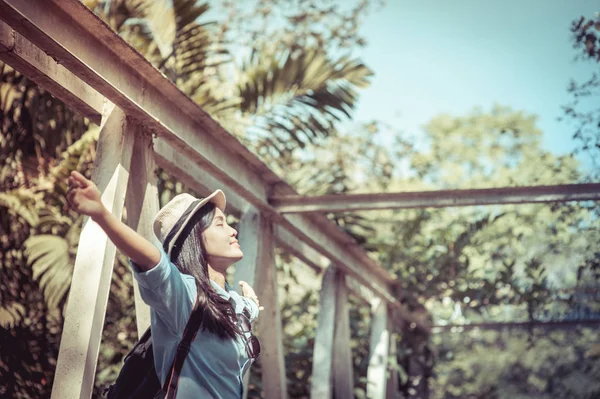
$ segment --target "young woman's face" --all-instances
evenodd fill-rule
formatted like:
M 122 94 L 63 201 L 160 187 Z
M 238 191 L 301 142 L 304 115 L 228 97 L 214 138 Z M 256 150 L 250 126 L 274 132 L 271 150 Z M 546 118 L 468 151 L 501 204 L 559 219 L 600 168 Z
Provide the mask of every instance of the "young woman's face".
M 213 264 L 226 262 L 229 263 L 234 263 L 242 259 L 243 253 L 237 240 L 237 231 L 227 224 L 226 218 L 224 214 L 219 208 L 215 208 L 215 215 L 210 226 L 202 233 L 208 258 L 208 263 Z

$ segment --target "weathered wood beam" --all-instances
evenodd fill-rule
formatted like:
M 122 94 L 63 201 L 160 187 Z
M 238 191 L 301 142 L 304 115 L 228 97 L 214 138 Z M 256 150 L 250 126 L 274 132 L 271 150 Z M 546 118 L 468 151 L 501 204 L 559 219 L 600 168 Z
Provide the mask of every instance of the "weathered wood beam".
M 350 327 L 348 293 L 343 271 L 338 270 L 335 279 L 335 326 L 333 348 L 333 394 L 335 399 L 345 399 L 354 397 L 354 385 L 352 352 L 350 344 Z
M 60 382 L 53 385 L 52 398 L 87 398 L 91 397 L 114 263 L 116 252 L 116 248 L 99 226 L 90 219 L 86 217 L 81 234 L 70 289 L 55 375 L 55 380 Z M 110 114 L 100 132 L 92 178 L 102 193 L 102 202 L 117 218 L 121 218 L 129 173 L 134 137 L 129 131 L 130 127 L 123 112 L 116 107 Z
M 127 212 L 126 219 L 127 224 L 148 240 L 158 246 L 161 245 L 153 231 L 153 220 L 159 209 L 158 188 L 155 173 L 154 154 L 152 148 L 152 136 L 142 131 L 139 124 L 132 133 L 135 135 L 133 152 L 125 206 Z M 150 308 L 141 297 L 137 280 L 133 278 L 134 293 L 138 338 L 142 335 L 150 325 Z M 129 124 L 136 125 L 131 120 Z
M 348 289 L 366 304 L 372 306 L 373 302 L 380 298 L 374 294 L 371 290 L 350 276 L 346 275 L 345 278 Z
M 292 215 L 284 216 L 274 211 L 274 220 L 300 239 L 326 257 L 332 262 L 340 265 L 339 267 L 366 286 L 375 293 L 391 303 L 396 303 L 397 301 L 392 294 L 390 284 L 395 283 L 395 279 L 389 272 L 372 260 L 356 241 L 345 233 L 325 217 L 318 217 L 303 215 Z
M 371 399 L 386 399 L 388 363 L 388 358 L 390 350 L 391 332 L 388 321 L 388 316 L 387 303 L 380 301 L 375 301 L 372 308 L 371 331 L 370 341 L 369 362 L 367 373 L 367 397 Z
M 47 90 L 65 103 L 96 124 L 100 125 L 104 97 L 80 79 L 75 78 L 71 72 L 55 61 L 52 57 L 48 56 L 5 23 L 0 20 L 0 59 L 32 80 L 41 87 Z
M 336 271 L 334 267 L 330 267 L 325 270 L 322 278 L 320 295 L 319 310 L 317 317 L 317 325 L 314 342 L 312 369 L 311 374 L 312 375 L 310 397 L 313 398 L 332 398 L 332 393 L 333 373 L 332 368 L 335 322 L 336 296 L 335 282 L 336 276 Z
M 242 260 L 236 264 L 234 281 L 245 281 L 255 289 L 264 308 L 261 312 L 256 327 L 257 335 L 262 343 L 261 357 L 262 373 L 262 387 L 265 398 L 272 399 L 287 398 L 287 391 L 283 344 L 283 336 L 280 309 L 278 297 L 278 288 L 274 255 L 273 222 L 256 210 L 248 210 L 242 217 L 239 228 L 240 242 L 244 256 Z M 235 288 L 241 293 L 241 289 L 237 285 Z
M 343 267 L 349 273 L 365 284 L 377 294 L 392 302 L 396 300 L 390 295 L 388 285 L 394 279 L 386 270 L 371 260 L 353 240 L 322 215 L 284 217 L 269 205 L 267 195 L 275 185 L 277 193 L 294 194 L 293 189 L 278 177 L 236 139 L 215 122 L 190 99 L 80 2 L 75 0 L 0 0 L 0 17 L 21 34 L 99 92 L 142 123 L 145 128 L 166 140 L 175 151 L 175 158 L 157 158 L 157 163 L 169 170 L 177 170 L 173 160 L 186 154 L 203 172 L 217 178 L 260 211 L 271 215 L 274 222 L 281 225 L 298 238 Z
M 399 396 L 399 379 L 398 370 L 395 368 L 391 370 L 390 375 L 387 379 L 386 390 L 386 399 L 397 399 Z M 397 365 L 397 340 L 392 336 L 390 340 L 389 354 L 390 358 L 394 359 Z M 390 332 L 394 332 L 394 329 L 389 318 L 388 319 L 388 327 Z
M 460 332 L 473 329 L 492 330 L 498 330 L 516 328 L 539 328 L 546 329 L 588 327 L 600 325 L 600 320 L 596 319 L 590 320 L 578 320 L 546 321 L 524 322 L 491 322 L 463 324 L 436 325 L 432 327 L 432 333 L 440 333 L 455 330 L 456 332 Z
M 310 398 L 316 398 L 346 398 L 353 397 L 353 373 L 352 358 L 350 346 L 350 338 L 347 290 L 343 273 L 332 265 L 324 271 L 321 287 L 319 309 L 317 317 L 317 329 L 315 335 L 313 356 L 311 389 Z
M 277 211 L 284 213 L 342 212 L 371 210 L 450 207 L 492 205 L 558 202 L 600 200 L 600 183 L 591 184 L 576 184 L 545 186 L 511 187 L 476 189 L 386 193 L 310 196 L 291 195 L 270 197 L 270 202 Z

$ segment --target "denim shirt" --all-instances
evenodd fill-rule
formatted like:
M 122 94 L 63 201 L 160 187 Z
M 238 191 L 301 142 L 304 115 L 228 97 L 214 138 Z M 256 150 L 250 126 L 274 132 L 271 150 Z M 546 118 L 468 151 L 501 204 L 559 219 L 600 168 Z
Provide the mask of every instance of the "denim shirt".
M 184 330 L 194 305 L 197 293 L 194 277 L 181 273 L 169 259 L 162 248 L 158 248 L 161 253 L 161 259 L 155 267 L 143 273 L 132 261 L 131 265 L 139 285 L 142 298 L 151 308 L 151 328 L 153 339 L 154 362 L 161 385 L 165 381 Z M 243 394 L 243 376 L 252 363 L 246 352 L 245 343 L 242 337 L 235 339 L 223 339 L 201 328 L 191 346 L 180 376 L 176 399 L 199 398 L 241 398 Z M 242 313 L 245 307 L 249 310 L 251 321 L 258 317 L 259 310 L 255 302 L 238 294 L 234 290 L 226 291 L 211 279 L 211 284 L 220 296 L 232 302 L 236 314 Z

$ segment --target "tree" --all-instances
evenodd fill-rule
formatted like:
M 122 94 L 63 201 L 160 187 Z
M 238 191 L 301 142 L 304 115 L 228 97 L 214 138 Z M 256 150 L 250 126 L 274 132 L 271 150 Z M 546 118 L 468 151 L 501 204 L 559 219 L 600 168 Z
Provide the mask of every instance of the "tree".
M 436 209 L 382 211 L 362 216 L 372 221 L 376 232 L 368 241 L 383 265 L 396 274 L 401 285 L 403 301 L 414 310 L 424 307 L 431 312 L 435 323 L 458 323 L 483 320 L 539 320 L 577 317 L 572 308 L 587 308 L 590 315 L 599 312 L 591 297 L 574 299 L 585 287 L 599 289 L 598 279 L 580 279 L 579 274 L 593 276 L 596 272 L 597 255 L 594 245 L 600 237 L 600 225 L 591 208 L 579 203 L 563 203 Z M 499 187 L 504 186 L 576 183 L 581 176 L 577 162 L 572 155 L 555 155 L 542 150 L 540 143 L 541 133 L 535 124 L 535 117 L 496 105 L 489 113 L 478 110 L 464 117 L 438 116 L 425 126 L 428 148 L 418 150 L 399 142 L 397 154 L 410 160 L 412 172 L 407 178 L 390 180 L 389 189 L 402 191 L 449 188 Z M 408 397 L 430 371 L 432 350 L 431 341 L 424 346 L 409 344 L 416 332 L 405 331 L 399 345 L 401 351 L 407 351 L 412 354 L 398 360 L 408 368 L 415 357 L 423 359 L 419 366 L 425 375 L 413 375 L 410 370 L 403 386 Z M 491 389 L 501 388 L 497 385 L 468 385 L 471 377 L 457 375 L 453 383 L 457 393 L 450 397 L 493 397 Z M 433 369 L 441 373 L 458 366 L 439 359 L 440 368 Z M 484 376 L 475 371 L 475 378 L 481 380 Z M 440 393 L 449 386 L 442 383 Z
M 564 119 L 574 125 L 573 139 L 580 143 L 577 151 L 582 151 L 590 157 L 593 167 L 589 177 L 592 180 L 597 179 L 600 168 L 600 162 L 598 158 L 600 147 L 600 110 L 595 100 L 600 94 L 600 73 L 593 73 L 591 77 L 583 82 L 572 79 L 569 84 L 567 91 L 572 96 L 572 100 L 562 107 L 564 112 Z M 600 14 L 596 13 L 595 18 L 588 18 L 582 17 L 573 21 L 571 27 L 573 47 L 577 51 L 576 59 L 590 62 L 600 65 L 600 35 L 596 32 L 600 32 Z
M 533 332 L 523 331 L 477 331 L 453 333 L 447 332 L 435 335 L 434 339 L 438 352 L 437 376 L 432 382 L 433 398 L 527 398 L 596 398 L 600 392 L 600 386 L 596 377 L 600 371 L 598 349 L 595 345 L 597 335 L 593 328 L 575 328 L 561 331 L 542 328 L 536 328 Z
M 293 50 L 312 47 L 322 48 L 327 54 L 352 51 L 368 44 L 358 28 L 373 8 L 384 6 L 385 1 L 379 0 L 373 1 L 361 0 L 345 3 L 328 0 L 324 1 L 310 0 L 283 0 L 273 1 L 255 0 L 229 1 L 216 2 L 215 7 L 222 15 L 226 15 L 226 21 L 220 24 L 220 37 L 243 48 L 252 49 L 262 48 L 266 43 L 270 43 L 280 50 Z
M 457 323 L 497 320 L 523 320 L 578 319 L 600 314 L 594 295 L 583 294 L 597 291 L 600 285 L 596 244 L 600 238 L 600 227 L 592 204 L 563 203 L 435 209 L 394 210 L 340 213 L 328 215 L 357 238 L 373 257 L 397 276 L 400 285 L 399 298 L 414 311 L 430 313 L 435 323 Z M 438 115 L 427 124 L 424 131 L 426 146 L 417 148 L 399 134 L 394 145 L 384 145 L 382 135 L 389 135 L 388 127 L 378 123 L 368 124 L 350 134 L 330 138 L 327 143 L 310 146 L 304 156 L 287 158 L 286 177 L 303 194 L 317 194 L 471 188 L 575 183 L 582 177 L 579 165 L 573 155 L 556 155 L 543 150 L 541 144 L 542 132 L 537 128 L 535 116 L 503 106 L 493 106 L 489 112 L 478 109 L 465 116 Z M 390 359 L 389 368 L 399 367 L 402 391 L 406 397 L 426 397 L 429 380 L 433 396 L 450 389 L 456 397 L 494 397 L 500 386 L 485 377 L 481 356 L 471 346 L 453 347 L 461 338 L 446 341 L 444 337 L 433 340 L 407 325 L 399 327 L 399 359 Z M 558 372 L 552 374 L 553 388 L 532 386 L 537 380 L 518 379 L 519 374 L 503 377 L 502 388 L 524 395 L 547 392 L 576 392 L 568 380 L 574 376 Z M 520 341 L 534 345 L 540 336 L 532 332 L 505 344 L 513 352 L 494 363 L 499 376 L 504 376 L 519 359 Z M 364 375 L 363 355 L 369 335 L 359 333 L 355 325 L 353 347 L 357 365 L 355 376 Z M 546 344 L 529 348 L 529 353 L 540 351 L 545 360 L 554 357 Z M 581 357 L 567 357 L 562 371 L 581 361 Z M 582 334 L 579 348 L 592 344 L 589 334 Z M 590 366 L 581 378 L 590 378 L 596 366 Z M 476 366 L 468 376 L 463 374 L 470 363 Z M 528 364 L 524 371 L 538 373 L 533 364 Z M 453 357 L 445 358 L 449 352 L 462 354 L 460 359 Z M 597 365 L 595 356 L 585 361 Z
M 396 275 L 402 287 L 399 296 L 414 312 L 430 312 L 436 323 L 457 323 L 490 320 L 526 320 L 575 319 L 600 312 L 593 296 L 582 296 L 582 292 L 598 289 L 598 255 L 594 245 L 600 237 L 600 228 L 592 208 L 585 204 L 564 203 L 437 209 L 354 212 L 328 215 L 354 236 L 385 266 Z M 476 110 L 464 117 L 436 116 L 425 128 L 427 148 L 416 148 L 399 135 L 394 146 L 380 144 L 386 127 L 376 123 L 363 126 L 351 134 L 330 137 L 327 142 L 308 146 L 305 154 L 285 158 L 284 176 L 302 194 L 318 194 L 417 190 L 573 183 L 580 179 L 579 165 L 573 155 L 557 155 L 544 151 L 541 146 L 542 132 L 536 127 L 536 117 L 507 107 L 495 106 L 489 111 Z M 453 384 L 456 397 L 492 395 L 497 387 L 481 374 L 471 372 L 463 391 L 456 379 L 450 381 L 433 373 L 463 372 L 468 362 L 481 363 L 468 347 L 460 348 L 433 340 L 407 325 L 399 329 L 399 359 L 390 361 L 389 367 L 399 367 L 403 392 L 408 397 L 424 397 L 428 390 L 427 381 L 432 382 L 432 396 Z M 363 387 L 368 351 L 368 328 L 361 329 L 356 323 L 369 318 L 359 306 L 352 318 L 357 396 Z M 510 357 L 500 357 L 495 367 L 502 374 L 513 365 L 508 359 L 518 359 L 517 345 L 507 344 L 514 351 Z M 511 389 L 525 394 L 536 391 L 527 380 L 512 380 Z M 306 359 L 310 352 L 310 345 L 306 343 L 304 349 L 294 348 L 294 359 Z M 553 374 L 554 386 L 569 386 L 568 375 Z M 464 361 L 442 358 L 448 351 L 464 353 Z M 310 328 L 299 336 L 310 342 Z M 546 350 L 546 346 L 531 347 L 531 352 Z M 582 345 L 590 344 L 589 335 L 583 335 Z M 531 333 L 525 340 L 536 341 L 538 336 Z M 296 304 L 305 310 L 307 301 Z

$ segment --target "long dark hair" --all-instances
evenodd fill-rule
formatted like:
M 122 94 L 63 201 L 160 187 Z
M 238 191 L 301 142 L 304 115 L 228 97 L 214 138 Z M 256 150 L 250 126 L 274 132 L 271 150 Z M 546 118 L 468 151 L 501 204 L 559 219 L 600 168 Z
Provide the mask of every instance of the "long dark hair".
M 209 202 L 196 212 L 183 231 L 175 244 L 171 254 L 171 259 L 181 273 L 190 275 L 195 278 L 198 291 L 199 307 L 203 309 L 202 328 L 207 330 L 223 339 L 235 339 L 240 332 L 236 322 L 236 315 L 231 303 L 219 295 L 210 283 L 206 250 L 202 234 L 212 223 L 215 213 L 215 204 Z

